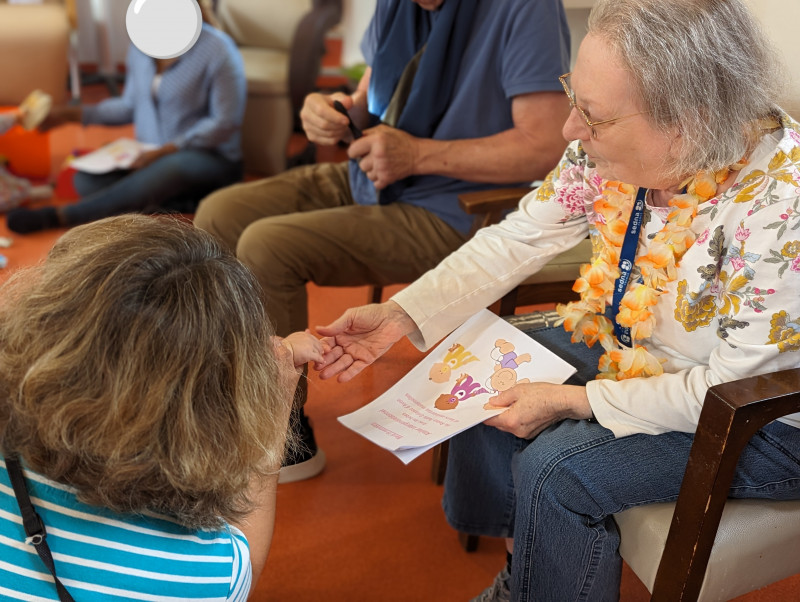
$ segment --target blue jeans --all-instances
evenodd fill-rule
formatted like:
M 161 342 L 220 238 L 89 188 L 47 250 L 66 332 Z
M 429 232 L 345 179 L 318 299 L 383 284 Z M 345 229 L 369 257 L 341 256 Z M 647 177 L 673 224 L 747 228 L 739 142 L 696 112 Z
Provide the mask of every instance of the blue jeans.
M 62 215 L 68 227 L 83 224 L 109 216 L 133 212 L 152 212 L 162 210 L 175 210 L 183 212 L 193 212 L 200 200 L 213 191 L 241 180 L 242 176 L 242 166 L 240 162 L 233 162 L 212 151 L 186 149 L 164 156 L 145 167 L 137 170 L 121 170 L 99 175 L 77 172 L 73 181 L 75 189 L 82 197 L 78 202 L 62 207 Z
M 617 439 L 609 430 L 594 422 L 566 420 L 547 429 L 530 442 L 481 424 L 451 439 L 445 483 L 444 509 L 449 523 L 460 532 L 514 538 L 511 587 L 513 600 L 539 602 L 576 600 L 601 601 L 618 599 L 621 570 L 618 531 L 612 515 L 634 506 L 676 500 L 694 435 L 677 431 L 658 435 L 635 435 Z M 756 434 L 742 454 L 729 496 L 744 498 L 800 499 L 800 430 L 774 421 Z M 528 334 L 560 354 L 565 351 L 584 361 L 597 354 L 580 345 L 570 345 L 569 334 L 552 329 Z M 585 363 L 571 384 L 591 376 L 591 364 Z

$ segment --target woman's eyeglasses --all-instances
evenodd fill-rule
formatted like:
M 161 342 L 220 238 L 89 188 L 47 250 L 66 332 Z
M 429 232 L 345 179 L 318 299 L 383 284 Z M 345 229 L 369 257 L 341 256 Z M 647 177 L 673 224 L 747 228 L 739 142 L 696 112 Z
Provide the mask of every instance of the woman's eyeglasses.
M 570 82 L 571 71 L 562 75 L 558 78 L 563 87 L 565 92 L 568 97 L 571 107 L 577 110 L 582 117 L 591 132 L 592 138 L 597 138 L 596 126 L 614 122 L 643 113 L 639 112 L 618 117 L 597 121 L 592 121 L 587 114 L 576 102 L 575 94 L 571 87 Z

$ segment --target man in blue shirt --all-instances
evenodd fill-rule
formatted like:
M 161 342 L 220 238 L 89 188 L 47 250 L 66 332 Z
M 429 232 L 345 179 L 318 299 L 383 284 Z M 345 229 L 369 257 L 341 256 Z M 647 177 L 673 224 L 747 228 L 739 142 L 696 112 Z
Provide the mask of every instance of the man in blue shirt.
M 307 326 L 306 283 L 341 286 L 411 282 L 465 242 L 472 222 L 457 204 L 461 192 L 527 184 L 546 175 L 566 147 L 559 128 L 570 111 L 557 76 L 569 70 L 569 32 L 561 0 L 379 0 L 361 46 L 369 66 L 354 93 L 310 94 L 300 114 L 308 139 L 320 145 L 349 141 L 348 163 L 307 165 L 261 181 L 228 187 L 209 196 L 200 204 L 194 223 L 225 241 L 256 274 L 266 293 L 269 314 L 280 336 Z M 323 470 L 325 459 L 302 412 L 305 391 L 297 396 L 299 424 L 306 450 L 289 458 L 281 471 L 281 482 L 309 478 Z M 350 128 L 347 116 L 333 108 L 334 100 L 341 103 L 357 127 Z M 363 130 L 363 136 L 353 140 L 356 131 Z

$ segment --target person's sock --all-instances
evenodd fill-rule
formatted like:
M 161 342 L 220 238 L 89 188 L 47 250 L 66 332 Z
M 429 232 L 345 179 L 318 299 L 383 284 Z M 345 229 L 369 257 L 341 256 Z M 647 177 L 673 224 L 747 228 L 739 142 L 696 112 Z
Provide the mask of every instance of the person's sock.
M 7 213 L 7 225 L 10 230 L 16 233 L 23 234 L 34 232 L 41 230 L 59 227 L 60 223 L 55 207 L 46 207 L 34 210 L 21 208 L 13 209 Z

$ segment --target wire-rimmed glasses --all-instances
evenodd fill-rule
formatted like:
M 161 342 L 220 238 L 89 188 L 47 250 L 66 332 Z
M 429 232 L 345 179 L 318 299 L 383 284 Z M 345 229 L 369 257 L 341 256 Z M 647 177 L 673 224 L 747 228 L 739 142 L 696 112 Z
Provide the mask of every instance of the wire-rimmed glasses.
M 597 138 L 596 126 L 610 123 L 641 114 L 642 112 L 635 113 L 598 121 L 592 121 L 588 115 L 576 102 L 575 94 L 571 87 L 569 80 L 571 71 L 562 75 L 558 78 L 569 100 L 571 107 L 577 110 L 582 117 L 591 132 L 592 138 Z

